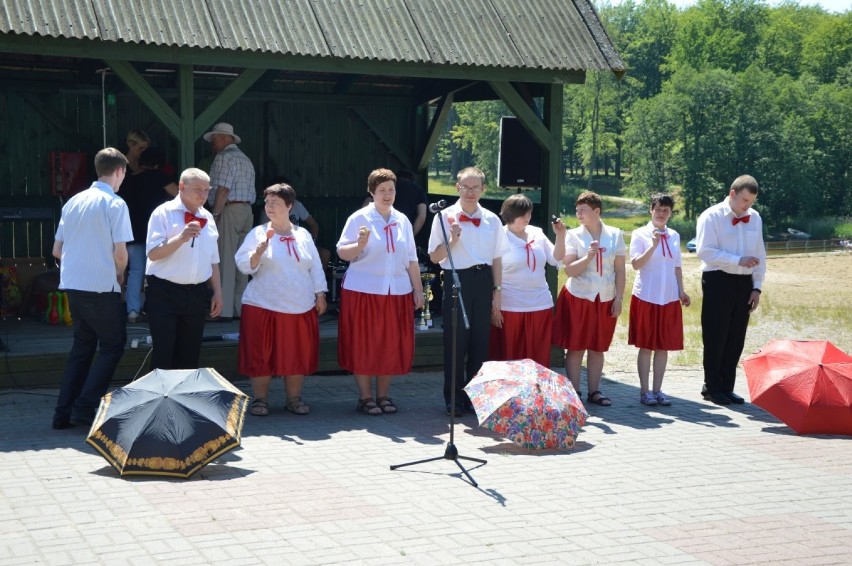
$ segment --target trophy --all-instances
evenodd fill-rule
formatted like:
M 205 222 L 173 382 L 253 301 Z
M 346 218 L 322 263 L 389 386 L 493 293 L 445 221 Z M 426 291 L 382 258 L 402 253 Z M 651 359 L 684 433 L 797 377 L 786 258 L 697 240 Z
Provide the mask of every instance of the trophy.
M 434 275 L 428 272 L 420 274 L 424 284 L 423 286 L 424 304 L 419 324 L 419 330 L 426 330 L 433 326 L 432 318 L 429 306 L 430 301 L 433 299 L 433 294 L 431 288 L 431 284 L 434 279 Z

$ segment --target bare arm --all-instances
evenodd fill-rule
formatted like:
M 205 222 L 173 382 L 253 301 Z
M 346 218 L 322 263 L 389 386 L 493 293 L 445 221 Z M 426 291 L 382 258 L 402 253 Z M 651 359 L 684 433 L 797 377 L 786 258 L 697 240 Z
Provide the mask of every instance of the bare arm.
M 126 270 L 128 261 L 128 254 L 125 242 L 116 242 L 114 245 L 114 250 L 113 254 L 116 271 L 117 280 L 121 283 L 123 283 L 125 270 Z
M 60 240 L 56 240 L 52 250 L 52 254 L 56 259 L 61 260 L 62 249 L 63 247 L 63 242 Z
M 304 221 L 306 225 L 314 240 L 317 240 L 319 232 L 319 228 L 317 223 L 313 216 L 309 215 Z
M 501 309 L 501 302 L 502 296 L 501 291 L 495 288 L 492 293 L 492 309 L 491 316 L 492 324 L 501 328 L 503 320 Z M 492 274 L 494 287 L 502 285 L 502 257 L 493 258 L 492 269 Z
M 358 239 L 353 243 L 342 245 L 337 248 L 337 253 L 341 260 L 349 262 L 357 258 L 366 246 L 370 235 L 370 230 L 364 230 L 359 232 Z
M 556 235 L 554 245 L 554 249 L 553 253 L 554 259 L 558 262 L 562 261 L 565 257 L 565 243 L 566 227 L 560 218 L 554 223 L 551 224 Z
M 623 297 L 626 281 L 626 257 L 621 255 L 617 255 L 614 260 L 615 280 L 615 296 L 611 311 L 611 316 L 616 317 L 620 315 L 622 308 Z
M 652 230 L 652 239 L 651 246 L 641 254 L 635 258 L 631 259 L 631 264 L 634 270 L 640 270 L 648 261 L 650 259 L 657 248 L 660 240 L 660 235 L 656 230 Z M 634 238 L 637 237 L 634 233 Z
M 214 317 L 218 316 L 221 312 L 223 304 L 221 288 L 220 273 L 218 264 L 212 264 L 212 272 L 211 277 L 208 282 L 214 292 L 211 301 L 211 306 L 210 315 Z
M 169 256 L 173 253 L 182 245 L 188 242 L 193 238 L 198 236 L 201 230 L 200 222 L 194 221 L 185 225 L 184 229 L 178 234 L 170 238 L 165 242 L 154 248 L 148 254 L 148 258 L 154 261 L 160 260 Z
M 407 269 L 413 289 L 413 297 L 415 309 L 416 311 L 424 306 L 424 300 L 422 280 L 420 276 L 420 271 L 418 261 L 410 261 Z
M 420 203 L 417 207 L 417 215 L 414 222 L 412 226 L 414 235 L 417 235 L 423 227 L 425 223 L 427 214 L 427 207 L 425 203 Z
M 682 267 L 675 267 L 675 275 L 678 289 L 679 299 L 684 306 L 690 306 L 691 300 L 689 296 L 685 291 L 683 284 L 682 271 Z
M 227 203 L 230 190 L 230 188 L 219 185 L 216 190 L 213 206 L 213 214 L 217 216 L 222 214 L 223 209 Z
M 450 248 L 453 248 L 458 241 L 461 235 L 461 228 L 457 222 L 455 222 L 453 217 L 445 217 L 449 225 L 449 236 L 448 234 Z M 439 244 L 433 251 L 429 253 L 430 260 L 436 265 L 448 257 L 448 253 L 445 244 Z M 438 219 L 439 223 L 442 220 Z

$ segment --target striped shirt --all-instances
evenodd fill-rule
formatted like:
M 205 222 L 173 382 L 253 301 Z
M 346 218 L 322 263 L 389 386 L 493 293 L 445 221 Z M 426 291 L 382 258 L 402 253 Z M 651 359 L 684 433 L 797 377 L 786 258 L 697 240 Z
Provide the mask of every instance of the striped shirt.
M 96 292 L 120 292 L 121 288 L 117 280 L 114 252 L 114 243 L 129 242 L 134 239 L 127 206 L 124 200 L 117 196 L 110 185 L 97 181 L 90 188 L 75 195 L 63 206 L 62 213 L 55 239 L 62 242 L 60 273 L 60 289 Z
M 210 182 L 211 190 L 208 197 L 208 204 L 212 207 L 215 200 L 215 194 L 218 187 L 222 186 L 229 189 L 228 200 L 252 203 L 256 200 L 255 177 L 255 169 L 249 158 L 234 144 L 230 144 L 217 154 L 212 166 L 210 174 Z

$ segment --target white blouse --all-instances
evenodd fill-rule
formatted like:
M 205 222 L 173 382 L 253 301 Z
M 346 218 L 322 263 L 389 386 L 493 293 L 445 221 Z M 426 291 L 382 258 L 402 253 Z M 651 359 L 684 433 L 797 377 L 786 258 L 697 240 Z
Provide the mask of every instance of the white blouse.
M 627 251 L 622 230 L 602 224 L 602 228 L 599 244 L 601 250 L 595 260 L 591 261 L 580 275 L 568 278 L 566 285 L 569 292 L 576 297 L 592 301 L 600 294 L 600 302 L 612 301 L 615 297 L 615 269 L 614 264 L 616 256 L 627 256 Z M 566 256 L 585 257 L 588 253 L 591 243 L 594 239 L 584 225 L 566 231 Z
M 405 215 L 392 208 L 387 222 L 371 203 L 352 214 L 347 220 L 337 245 L 338 249 L 345 245 L 357 242 L 360 228 L 365 226 L 371 232 L 365 247 L 356 258 L 350 262 L 342 285 L 344 289 L 371 294 L 388 295 L 404 295 L 414 291 L 408 272 L 409 262 L 417 262 L 416 248 L 411 224 Z
M 556 266 L 557 262 L 554 257 L 554 245 L 546 236 L 540 227 L 526 226 L 528 240 L 521 239 L 504 226 L 510 250 L 502 258 L 502 279 L 501 310 L 512 312 L 531 312 L 549 309 L 553 306 L 553 299 L 545 277 L 545 264 Z
M 281 313 L 292 314 L 304 313 L 315 307 L 316 293 L 327 291 L 327 284 L 317 249 L 308 230 L 293 226 L 291 236 L 273 235 L 265 252 L 256 269 L 252 270 L 250 264 L 250 257 L 260 242 L 267 239 L 267 231 L 271 228 L 269 223 L 256 227 L 248 233 L 244 241 L 235 255 L 236 264 L 241 273 L 253 275 L 243 294 L 242 303 Z
M 632 294 L 643 301 L 658 305 L 665 305 L 679 300 L 679 292 L 674 269 L 682 267 L 682 260 L 680 248 L 680 237 L 677 232 L 666 227 L 665 233 L 661 235 L 657 248 L 645 264 L 637 272 L 633 286 Z M 630 247 L 630 257 L 632 261 L 640 256 L 652 246 L 652 235 L 656 229 L 650 221 L 646 226 L 633 230 Z

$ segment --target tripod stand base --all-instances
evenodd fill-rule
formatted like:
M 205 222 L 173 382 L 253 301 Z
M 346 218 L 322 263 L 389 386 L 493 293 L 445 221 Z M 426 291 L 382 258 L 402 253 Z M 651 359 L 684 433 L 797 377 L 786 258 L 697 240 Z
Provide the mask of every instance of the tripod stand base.
M 403 467 L 442 460 L 453 460 L 459 468 L 469 480 L 473 487 L 479 486 L 468 471 L 459 460 L 465 460 L 474 462 L 483 465 L 488 462 L 485 460 L 463 456 L 459 456 L 456 446 L 451 442 L 447 444 L 444 456 L 435 457 L 407 463 L 390 466 L 390 470 L 395 470 Z

